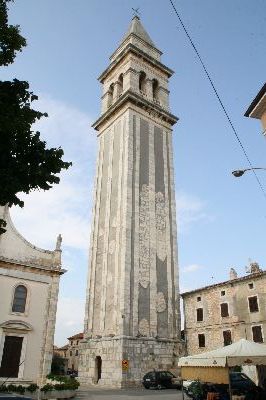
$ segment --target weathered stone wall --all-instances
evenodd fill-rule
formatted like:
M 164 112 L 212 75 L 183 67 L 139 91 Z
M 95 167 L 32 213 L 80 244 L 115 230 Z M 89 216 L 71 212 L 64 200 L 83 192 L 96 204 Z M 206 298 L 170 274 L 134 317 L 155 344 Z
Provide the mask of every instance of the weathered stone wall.
M 86 343 L 82 344 L 83 348 L 83 352 L 79 362 L 79 381 L 83 384 L 92 384 L 97 382 L 97 378 L 96 356 L 101 357 L 102 363 L 102 369 L 101 378 L 97 384 L 101 386 L 119 387 L 140 386 L 144 374 L 154 369 L 171 369 L 176 367 L 178 358 L 177 357 L 180 353 L 181 349 L 180 345 L 177 341 L 165 340 L 157 340 L 153 338 L 139 338 L 125 337 L 123 338 L 112 338 L 92 339 Z M 122 360 L 128 361 L 128 369 L 123 371 L 122 367 Z
M 185 327 L 188 354 L 194 354 L 214 349 L 223 346 L 223 331 L 227 330 L 231 330 L 232 340 L 234 342 L 242 338 L 253 341 L 252 326 L 258 325 L 262 325 L 262 333 L 266 341 L 266 274 L 261 274 L 251 274 L 243 280 L 237 279 L 221 284 L 193 292 L 184 296 L 184 305 Z M 259 312 L 249 312 L 248 297 L 258 296 Z M 229 313 L 229 317 L 221 317 L 220 303 L 228 303 Z M 206 343 L 204 348 L 199 348 L 198 341 L 198 334 L 205 334 Z M 197 308 L 203 308 L 203 321 L 198 323 L 196 313 Z M 253 282 L 253 290 L 248 286 Z M 200 297 L 202 301 L 196 301 Z M 225 292 L 224 296 L 221 292 Z

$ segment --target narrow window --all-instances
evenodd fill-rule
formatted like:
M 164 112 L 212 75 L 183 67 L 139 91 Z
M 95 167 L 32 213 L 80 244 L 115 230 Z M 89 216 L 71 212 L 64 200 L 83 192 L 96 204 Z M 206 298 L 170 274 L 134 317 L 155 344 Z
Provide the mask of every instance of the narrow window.
M 118 79 L 118 96 L 120 96 L 122 94 L 123 90 L 123 74 L 120 74 L 119 78 Z
M 153 79 L 152 82 L 152 87 L 153 99 L 158 101 L 158 89 L 159 85 L 157 80 L 155 79 Z
M 254 326 L 252 327 L 253 341 L 255 342 L 262 343 L 263 341 L 262 330 L 261 326 Z
M 145 89 L 146 75 L 142 70 L 139 75 L 139 88 L 140 92 L 144 94 L 145 93 Z
M 78 350 L 75 351 L 75 356 L 78 356 Z
M 250 297 L 248 298 L 249 304 L 249 308 L 250 312 L 257 312 L 259 311 L 258 304 L 257 296 L 252 296 L 254 297 Z
M 197 302 L 200 302 L 201 301 L 201 297 L 199 295 L 197 298 Z
M 203 321 L 203 308 L 197 308 L 197 321 L 199 322 Z
M 228 303 L 222 303 L 221 305 L 220 303 L 221 313 L 221 317 L 227 317 L 229 316 Z
M 114 84 L 111 84 L 108 91 L 108 107 L 110 107 L 111 106 L 113 102 L 114 92 Z
M 230 330 L 226 330 L 224 331 L 223 332 L 223 336 L 224 346 L 226 346 L 232 344 L 231 330 L 230 332 Z
M 21 285 L 18 285 L 15 289 L 12 307 L 12 312 L 24 313 L 25 311 L 27 294 L 27 290 L 25 286 Z
M 253 283 L 249 283 L 248 285 L 249 289 L 253 289 L 254 288 L 254 284 Z
M 200 348 L 206 347 L 205 346 L 205 335 L 203 334 L 198 334 L 198 344 Z
M 70 356 L 72 356 L 72 351 L 70 351 Z
M 221 292 L 221 296 L 225 296 L 225 291 L 223 289 Z
M 73 345 L 73 341 L 71 339 L 70 345 L 72 346 Z
M 76 344 L 78 345 L 79 344 L 79 340 L 77 340 Z

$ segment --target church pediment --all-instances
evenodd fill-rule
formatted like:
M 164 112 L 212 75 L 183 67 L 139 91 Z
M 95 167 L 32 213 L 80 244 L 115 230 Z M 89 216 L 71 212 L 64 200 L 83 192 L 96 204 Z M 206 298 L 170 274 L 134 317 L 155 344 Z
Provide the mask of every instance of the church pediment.
M 32 331 L 33 329 L 32 325 L 23 321 L 15 320 L 9 320 L 0 324 L 0 327 L 5 330 L 10 330 L 15 331 L 13 330 L 22 331 Z

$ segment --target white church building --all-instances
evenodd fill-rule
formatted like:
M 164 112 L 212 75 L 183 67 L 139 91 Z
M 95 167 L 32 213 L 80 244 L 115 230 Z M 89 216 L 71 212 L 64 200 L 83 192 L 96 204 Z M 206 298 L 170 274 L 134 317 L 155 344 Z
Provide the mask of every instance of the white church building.
M 40 249 L 33 245 L 23 238 L 15 228 L 11 220 L 8 207 L 0 207 L 0 217 L 7 222 L 6 232 L 0 236 L 0 384 L 4 382 L 18 384 L 43 383 L 50 370 L 53 352 L 53 343 L 60 276 L 66 271 L 61 268 L 61 236 L 58 237 L 55 250 L 51 251 Z

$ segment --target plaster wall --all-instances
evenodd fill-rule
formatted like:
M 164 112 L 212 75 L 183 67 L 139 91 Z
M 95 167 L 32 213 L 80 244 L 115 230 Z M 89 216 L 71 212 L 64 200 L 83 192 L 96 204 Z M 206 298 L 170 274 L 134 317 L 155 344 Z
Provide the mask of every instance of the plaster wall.
M 185 327 L 188 354 L 194 354 L 215 349 L 224 345 L 223 334 L 223 330 L 231 330 L 233 343 L 241 338 L 253 341 L 252 326 L 261 325 L 263 337 L 266 339 L 266 276 L 263 274 L 251 274 L 247 279 L 240 281 L 234 279 L 223 284 L 196 291 L 193 293 L 183 296 L 184 305 Z M 259 308 L 259 312 L 250 312 L 249 308 L 248 297 L 257 296 Z M 229 313 L 229 317 L 221 317 L 220 303 L 228 303 Z M 205 334 L 205 347 L 200 348 L 198 342 L 198 334 Z M 203 308 L 203 322 L 197 322 L 197 308 Z M 249 284 L 254 284 L 251 290 Z M 200 296 L 201 300 L 197 301 Z M 225 295 L 221 294 L 225 291 Z

